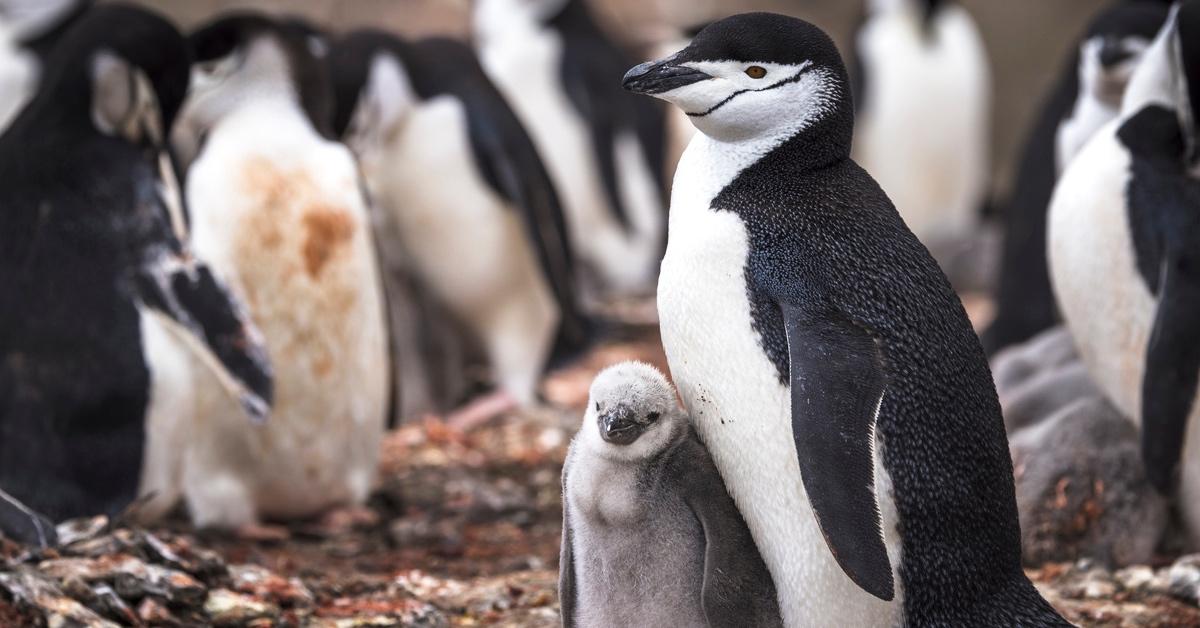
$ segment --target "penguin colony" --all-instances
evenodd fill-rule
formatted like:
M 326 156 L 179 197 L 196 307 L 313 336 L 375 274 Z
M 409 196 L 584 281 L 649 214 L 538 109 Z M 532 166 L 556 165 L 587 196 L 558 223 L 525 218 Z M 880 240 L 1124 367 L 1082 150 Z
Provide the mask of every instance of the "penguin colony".
M 186 33 L 152 11 L 114 2 L 0 0 L 0 423 L 0 535 L 33 545 L 54 546 L 57 521 L 100 513 L 156 521 L 181 508 L 196 525 L 258 535 L 271 523 L 361 507 L 373 489 L 381 439 L 408 382 L 477 351 L 500 409 L 538 410 L 545 371 L 575 358 L 597 340 L 602 301 L 654 294 L 670 377 L 642 363 L 619 363 L 597 376 L 564 467 L 560 594 L 564 626 L 1067 625 L 1024 575 L 1041 484 L 1096 471 L 1132 497 L 1076 550 L 1120 562 L 1146 559 L 1160 539 L 1118 528 L 1163 528 L 1172 504 L 1193 547 L 1200 540 L 1200 220 L 1200 1 L 1120 0 L 1097 15 L 1071 54 L 1032 129 L 1002 221 L 1006 232 L 995 319 L 982 344 L 940 265 L 926 248 L 971 236 L 988 200 L 990 79 L 983 41 L 967 10 L 953 1 L 870 0 L 853 42 L 852 72 L 822 28 L 794 17 L 746 12 L 686 32 L 655 60 L 640 64 L 607 34 L 582 0 L 476 0 L 470 44 L 443 38 L 412 39 L 375 29 L 330 34 L 297 18 L 244 11 L 222 14 Z M 431 321 L 451 331 L 454 347 L 426 341 Z M 1012 452 L 1034 472 L 1014 485 Z M 1094 452 L 1092 470 L 1070 467 L 1076 452 Z M 423 409 L 444 412 L 466 399 L 442 398 Z

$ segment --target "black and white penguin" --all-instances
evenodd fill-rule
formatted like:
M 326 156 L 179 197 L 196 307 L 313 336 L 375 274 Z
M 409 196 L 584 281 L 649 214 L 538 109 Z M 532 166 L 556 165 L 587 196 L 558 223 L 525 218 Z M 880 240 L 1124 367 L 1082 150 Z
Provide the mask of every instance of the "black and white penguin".
M 621 294 L 651 292 L 662 253 L 665 225 L 665 110 L 653 102 L 638 100 L 622 92 L 612 77 L 619 76 L 632 64 L 595 22 L 583 0 L 478 0 L 473 7 L 474 31 L 482 65 L 515 110 L 541 154 L 565 205 L 572 244 L 580 263 L 599 278 L 602 292 Z
M 195 155 L 186 180 L 194 247 L 247 303 L 276 365 L 276 420 L 256 431 L 229 419 L 229 407 L 205 378 L 196 378 L 197 417 L 181 416 L 174 429 L 184 448 L 183 491 L 193 519 L 198 525 L 250 530 L 261 516 L 274 519 L 312 516 L 328 509 L 359 506 L 372 488 L 390 391 L 387 331 L 379 271 L 357 165 L 349 149 L 331 140 L 332 91 L 318 41 L 293 21 L 277 21 L 252 12 L 230 13 L 192 32 L 189 40 L 197 62 L 174 141 L 184 154 Z
M 1074 50 L 1045 101 L 1026 140 L 1011 197 L 1002 214 L 1005 235 L 996 298 L 996 317 L 981 338 L 990 355 L 1010 345 L 1020 343 L 1055 325 L 1058 320 L 1046 259 L 1046 216 L 1053 189 L 1060 173 L 1096 131 L 1119 114 L 1121 99 L 1134 69 L 1167 17 L 1167 3 L 1121 0 L 1095 17 L 1078 47 Z
M 675 390 L 660 371 L 645 363 L 624 362 L 601 371 L 592 384 L 583 423 L 568 452 L 563 471 L 563 533 L 560 564 L 560 596 L 564 627 L 663 626 L 759 627 L 782 626 L 774 585 L 751 535 L 712 460 L 677 404 Z
M 858 114 L 853 156 L 876 179 L 894 203 L 910 229 L 928 246 L 951 242 L 971 233 L 988 193 L 989 175 L 991 80 L 986 51 L 973 19 L 960 4 L 947 0 L 868 0 L 869 15 L 855 36 Z
M 249 426 L 245 414 L 265 419 L 272 399 L 272 379 L 261 337 L 229 290 L 191 250 L 166 139 L 188 88 L 190 57 L 184 37 L 158 15 L 120 4 L 94 8 L 65 34 L 49 59 L 38 91 L 0 140 L 0 290 L 5 296 L 0 302 L 0 489 L 53 520 L 103 513 L 116 515 L 142 493 L 168 500 L 169 461 L 181 455 L 162 430 L 192 403 L 185 365 L 194 359 L 219 382 L 218 394 L 233 393 L 230 421 Z
M 53 45 L 72 23 L 80 17 L 92 3 L 91 0 L 0 0 L 0 132 L 4 129 L 36 90 L 38 77 Z
M 849 158 L 855 117 L 846 72 L 834 44 L 821 30 L 805 21 L 767 13 L 749 13 L 722 20 L 702 31 L 688 48 L 669 58 L 635 67 L 625 77 L 626 88 L 666 99 L 688 112 L 699 131 L 675 173 L 668 242 L 657 293 L 662 337 L 672 374 L 699 435 L 708 447 L 773 576 L 786 625 L 1065 625 L 1022 572 L 1012 470 L 1001 414 L 984 355 L 960 302 L 933 260 L 871 177 Z
M 501 389 L 522 405 L 534 402 L 541 374 L 551 357 L 566 357 L 587 346 L 588 326 L 575 297 L 574 260 L 557 192 L 533 144 L 514 113 L 481 69 L 473 51 L 462 43 L 438 37 L 410 43 L 380 31 L 363 30 L 346 35 L 332 46 L 330 65 L 336 88 L 334 130 L 358 156 L 372 199 L 387 216 L 418 277 L 483 345 Z
M 1161 492 L 1178 494 L 1180 509 L 1194 543 L 1200 544 L 1200 409 L 1197 403 L 1197 379 L 1200 366 L 1200 277 L 1196 276 L 1200 243 L 1200 154 L 1200 0 L 1179 3 L 1133 76 L 1124 99 L 1120 117 L 1100 130 L 1067 168 L 1055 191 L 1049 215 L 1049 254 L 1052 282 L 1062 314 L 1096 383 L 1124 415 L 1141 425 L 1142 451 L 1150 480 Z

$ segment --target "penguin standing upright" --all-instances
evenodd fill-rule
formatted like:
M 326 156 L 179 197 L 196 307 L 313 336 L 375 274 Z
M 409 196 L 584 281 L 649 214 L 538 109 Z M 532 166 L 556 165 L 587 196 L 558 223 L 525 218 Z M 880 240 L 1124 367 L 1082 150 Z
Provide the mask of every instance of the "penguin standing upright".
M 0 132 L 4 129 L 35 91 L 41 68 L 53 45 L 72 23 L 82 15 L 91 4 L 91 0 L 0 0 Z
M 589 331 L 575 298 L 572 253 L 557 193 L 530 139 L 466 45 L 439 37 L 411 43 L 379 31 L 358 31 L 336 42 L 330 57 L 337 98 L 334 129 L 358 155 L 373 199 L 381 205 L 424 284 L 463 321 L 485 348 L 501 388 L 521 404 L 533 403 L 541 373 L 553 351 L 563 357 L 584 348 Z
M 662 337 L 672 374 L 690 415 L 747 523 L 775 582 L 786 625 L 1065 625 L 1022 573 L 1012 468 L 999 406 L 983 352 L 959 301 L 935 263 L 875 182 L 849 158 L 854 122 L 846 72 L 833 42 L 820 29 L 799 19 L 751 12 L 723 20 L 703 30 L 688 48 L 669 58 L 636 67 L 625 76 L 626 88 L 666 99 L 688 112 L 700 132 L 684 154 L 673 185 L 669 241 L 657 292 Z
M 981 338 L 989 355 L 1013 344 L 1021 343 L 1056 324 L 1058 318 L 1046 258 L 1046 216 L 1054 187 L 1059 175 L 1093 134 L 1119 114 L 1120 102 L 1133 71 L 1166 18 L 1168 7 L 1164 3 L 1121 0 L 1094 18 L 1079 46 L 1075 49 L 1045 102 L 1026 142 L 1012 193 L 1003 213 L 1004 243 L 997 289 L 995 318 Z
M 194 246 L 246 301 L 276 364 L 276 419 L 259 431 L 229 420 L 229 408 L 206 381 L 197 381 L 198 417 L 181 417 L 177 430 L 186 436 L 184 494 L 196 524 L 252 530 L 259 517 L 288 518 L 311 516 L 329 508 L 360 505 L 372 488 L 387 406 L 390 374 L 380 278 L 357 167 L 350 150 L 330 140 L 332 88 L 310 32 L 294 24 L 248 12 L 232 13 L 198 29 L 189 38 L 198 64 L 174 144 L 194 158 L 185 185 L 192 215 Z
M 474 25 L 482 65 L 513 107 L 535 143 L 564 202 L 571 242 L 581 263 L 598 276 L 602 292 L 623 294 L 651 291 L 662 252 L 665 224 L 665 111 L 651 101 L 639 101 L 622 92 L 614 80 L 631 64 L 594 21 L 583 0 L 479 0 L 474 7 Z
M 860 88 L 855 95 L 858 113 L 854 158 L 876 179 L 894 203 L 910 229 L 927 245 L 935 246 L 968 235 L 988 194 L 991 81 L 986 52 L 974 22 L 965 9 L 951 0 L 868 0 L 871 12 L 855 38 Z
M 237 399 L 229 420 L 248 425 L 245 414 L 265 418 L 272 397 L 271 376 L 260 336 L 226 288 L 187 247 L 185 225 L 166 140 L 188 87 L 190 56 L 183 36 L 158 15 L 127 6 L 108 5 L 92 10 L 65 34 L 51 57 L 37 93 L 0 140 L 0 338 L 0 490 L 54 520 L 104 513 L 115 516 L 141 494 L 165 490 L 166 461 L 178 458 L 159 428 L 190 404 L 190 384 L 181 366 L 194 354 Z
M 1094 380 L 1119 409 L 1141 426 L 1142 453 L 1151 482 L 1163 493 L 1178 492 L 1180 508 L 1194 544 L 1200 544 L 1200 408 L 1197 402 L 1197 378 L 1200 371 L 1200 265 L 1200 130 L 1200 0 L 1189 0 L 1178 5 L 1136 71 L 1126 93 L 1119 118 L 1101 129 L 1069 166 L 1055 190 L 1049 217 L 1050 265 L 1054 291 L 1065 320 Z

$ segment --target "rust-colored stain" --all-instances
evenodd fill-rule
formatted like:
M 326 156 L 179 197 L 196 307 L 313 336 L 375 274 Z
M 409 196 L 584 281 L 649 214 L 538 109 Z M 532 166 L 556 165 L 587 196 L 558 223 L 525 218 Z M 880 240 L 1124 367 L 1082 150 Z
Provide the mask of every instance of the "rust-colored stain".
M 306 272 L 311 278 L 317 278 L 325 266 L 334 255 L 339 247 L 345 245 L 354 234 L 354 221 L 348 212 L 335 208 L 320 207 L 311 209 L 304 214 L 303 221 L 305 236 L 302 251 Z

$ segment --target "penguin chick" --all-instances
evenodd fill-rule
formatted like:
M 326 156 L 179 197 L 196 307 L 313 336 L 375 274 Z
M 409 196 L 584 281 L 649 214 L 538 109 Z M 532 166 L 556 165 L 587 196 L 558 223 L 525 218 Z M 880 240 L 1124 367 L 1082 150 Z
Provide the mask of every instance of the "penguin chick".
M 1153 489 L 1142 464 L 1137 429 L 1100 395 L 1077 400 L 1047 420 L 1015 434 L 1010 444 L 1014 463 L 1017 501 L 1022 533 L 1022 561 L 1030 566 L 1089 557 L 1106 563 L 1112 568 L 1145 563 L 1151 558 L 1165 528 L 1167 517 L 1166 500 Z
M 560 581 L 563 626 L 782 626 L 773 582 L 746 526 L 709 455 L 677 405 L 675 390 L 659 370 L 643 363 L 625 362 L 605 369 L 593 382 L 583 424 L 570 449 L 563 470 L 564 512 Z

